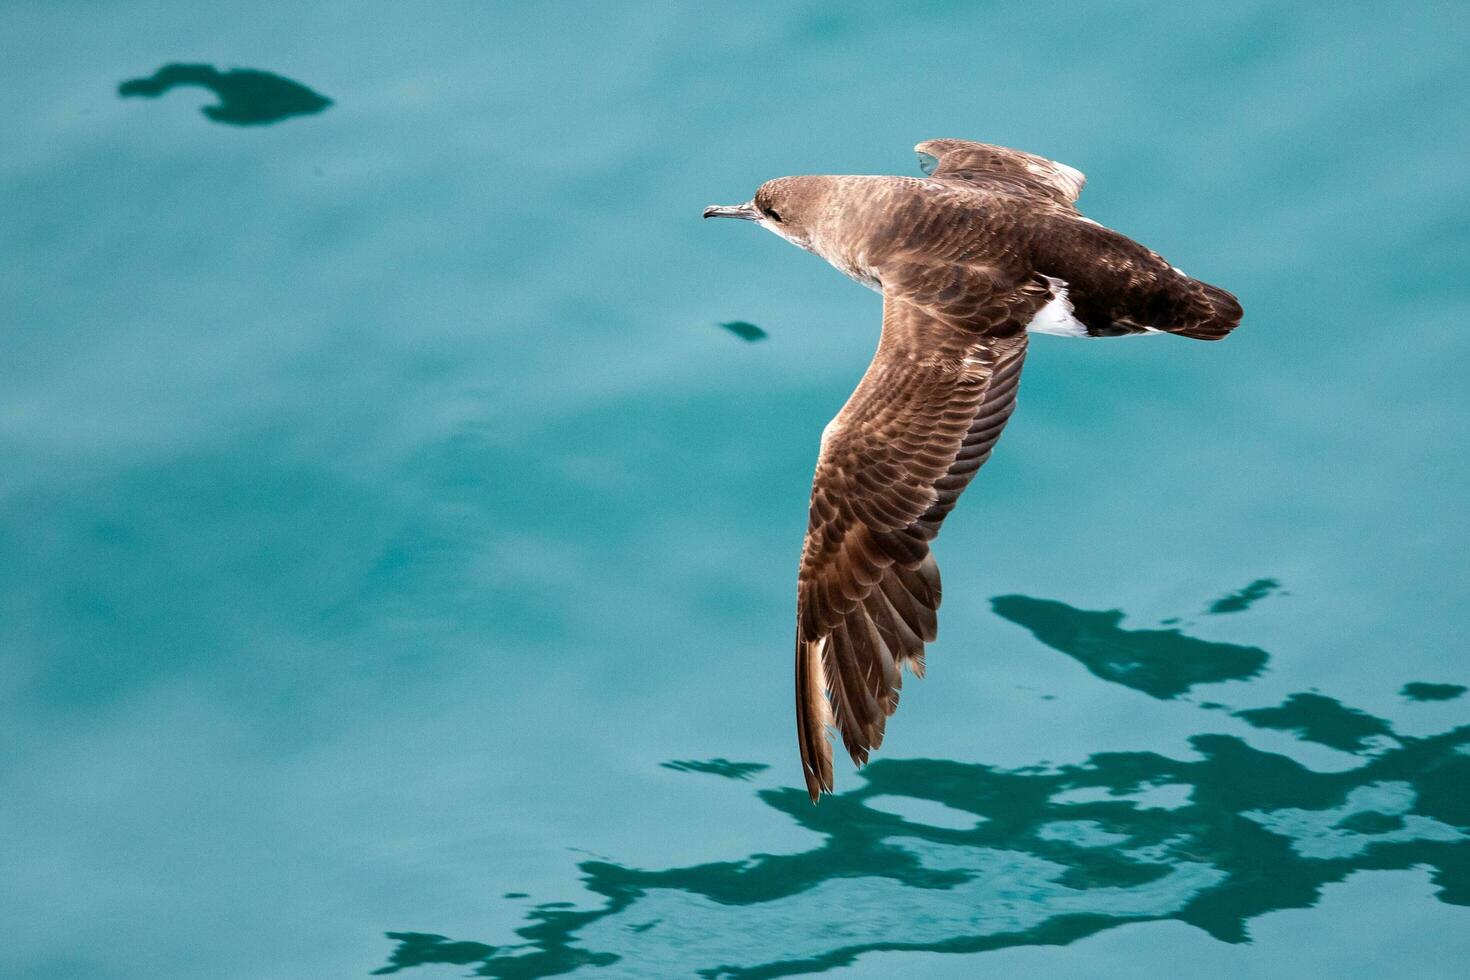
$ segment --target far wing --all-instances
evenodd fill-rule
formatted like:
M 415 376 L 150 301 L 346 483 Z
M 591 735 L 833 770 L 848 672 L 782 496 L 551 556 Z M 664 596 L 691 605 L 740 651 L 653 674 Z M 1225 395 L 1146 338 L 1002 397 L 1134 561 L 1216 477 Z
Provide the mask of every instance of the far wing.
M 1039 156 L 1010 148 L 956 139 L 935 139 L 920 143 L 914 148 L 919 154 L 934 157 L 936 164 L 930 173 L 934 178 L 956 180 L 1005 191 L 1042 196 L 1072 211 L 1086 180 L 1086 176 L 1074 168 Z

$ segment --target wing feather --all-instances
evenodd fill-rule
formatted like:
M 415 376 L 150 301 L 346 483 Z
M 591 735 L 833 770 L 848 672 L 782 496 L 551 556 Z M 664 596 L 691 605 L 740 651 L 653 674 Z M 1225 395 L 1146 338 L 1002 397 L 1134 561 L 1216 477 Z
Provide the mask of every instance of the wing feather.
M 936 139 L 923 142 L 915 147 L 916 152 L 933 157 L 937 161 L 931 176 L 937 179 L 959 180 L 998 190 L 1042 196 L 1071 211 L 1086 182 L 1086 176 L 1074 168 L 1033 154 L 1005 147 L 956 139 Z
M 832 787 L 832 758 L 825 728 L 834 724 L 854 761 L 861 765 L 882 742 L 887 717 L 895 711 L 904 667 L 923 676 L 925 643 L 935 639 L 942 584 L 929 544 L 976 470 L 987 458 L 1012 411 L 1027 341 L 1023 327 L 1047 294 L 1032 282 L 1000 290 L 983 274 L 965 277 L 965 322 L 926 302 L 935 291 L 922 283 L 905 298 L 886 285 L 883 333 L 873 362 L 846 405 L 825 432 L 813 486 L 808 529 L 799 576 L 796 657 L 798 737 L 806 783 L 813 800 Z

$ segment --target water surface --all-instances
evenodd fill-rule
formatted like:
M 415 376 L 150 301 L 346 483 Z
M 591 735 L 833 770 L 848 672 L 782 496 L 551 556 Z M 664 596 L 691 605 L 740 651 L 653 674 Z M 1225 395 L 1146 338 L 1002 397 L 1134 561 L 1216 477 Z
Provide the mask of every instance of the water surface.
M 1458 4 L 764 4 L 751 7 L 328 3 L 289 8 L 11 2 L 0 14 L 0 329 L 0 832 L 0 976 L 23 978 L 482 976 L 1138 976 L 1190 966 L 1199 977 L 1459 977 L 1470 951 L 1466 668 L 1470 397 L 1464 384 L 1470 314 L 1466 9 Z M 793 584 L 817 439 L 864 369 L 877 336 L 879 298 L 754 227 L 700 221 L 705 204 L 744 200 L 762 179 L 801 172 L 918 173 L 910 146 L 943 135 L 1018 145 L 1084 169 L 1086 212 L 1241 296 L 1248 318 L 1229 341 L 1036 339 L 1013 423 L 936 546 L 947 586 L 941 635 L 871 768 L 838 767 L 838 794 L 813 810 L 801 794 L 789 695 Z M 331 103 L 306 113 L 251 101 L 232 125 L 219 84 L 122 98 L 118 86 L 173 65 L 261 73 Z

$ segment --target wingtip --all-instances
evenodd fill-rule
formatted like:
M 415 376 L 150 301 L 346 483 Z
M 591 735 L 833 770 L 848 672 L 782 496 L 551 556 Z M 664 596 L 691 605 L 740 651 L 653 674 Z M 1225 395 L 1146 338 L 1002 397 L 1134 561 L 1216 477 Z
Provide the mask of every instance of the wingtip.
M 796 649 L 796 709 L 799 747 L 804 778 L 811 802 L 816 803 L 822 793 L 832 791 L 833 785 L 831 745 L 827 735 L 827 727 L 831 719 L 829 703 L 825 691 L 825 673 L 821 659 L 821 646 L 826 638 L 815 642 L 805 641 L 798 635 Z
M 830 775 L 825 777 L 804 767 L 804 773 L 806 786 L 810 800 L 813 805 L 819 803 L 822 796 L 833 792 L 834 788 Z

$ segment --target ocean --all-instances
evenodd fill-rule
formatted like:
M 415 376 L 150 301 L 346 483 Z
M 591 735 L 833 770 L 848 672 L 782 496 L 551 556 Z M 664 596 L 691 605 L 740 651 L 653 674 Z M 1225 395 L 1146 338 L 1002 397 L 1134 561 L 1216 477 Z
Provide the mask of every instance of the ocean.
M 0 975 L 14 980 L 501 977 L 1061 977 L 1462 978 L 1470 967 L 1470 518 L 1470 334 L 1469 7 L 1448 3 L 511 4 L 18 2 L 0 8 L 0 805 Z M 795 578 L 818 439 L 872 356 L 880 298 L 754 226 L 699 218 L 785 173 L 920 173 L 911 146 L 941 136 L 1020 146 L 1085 171 L 1084 212 L 1241 298 L 1246 321 L 1228 340 L 1034 338 L 1014 419 L 934 546 L 946 584 L 939 637 L 867 769 L 838 758 L 836 794 L 811 807 L 801 783 L 791 696 Z

